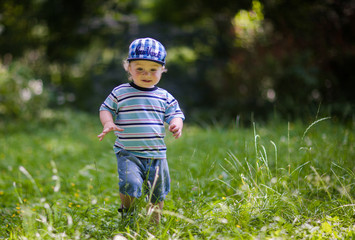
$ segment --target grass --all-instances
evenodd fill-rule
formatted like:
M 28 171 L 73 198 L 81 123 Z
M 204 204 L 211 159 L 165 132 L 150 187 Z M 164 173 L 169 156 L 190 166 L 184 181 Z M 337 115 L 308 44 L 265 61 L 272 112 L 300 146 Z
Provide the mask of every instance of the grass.
M 120 202 L 117 182 L 116 161 L 112 150 L 113 134 L 100 143 L 95 136 L 102 130 L 98 118 L 82 114 L 64 112 L 47 114 L 48 119 L 26 124 L 4 124 L 0 125 L 0 227 L 0 239 L 113 239 L 117 234 L 129 239 L 322 239 L 355 239 L 355 170 L 354 123 L 340 124 L 330 118 L 317 119 L 308 123 L 275 121 L 262 125 L 254 123 L 252 127 L 221 127 L 217 125 L 204 127 L 186 125 L 182 139 L 175 140 L 170 135 L 166 137 L 172 189 L 165 202 L 162 222 L 159 226 L 151 225 L 146 214 L 143 200 L 137 203 L 141 206 L 131 222 L 123 222 L 117 212 Z

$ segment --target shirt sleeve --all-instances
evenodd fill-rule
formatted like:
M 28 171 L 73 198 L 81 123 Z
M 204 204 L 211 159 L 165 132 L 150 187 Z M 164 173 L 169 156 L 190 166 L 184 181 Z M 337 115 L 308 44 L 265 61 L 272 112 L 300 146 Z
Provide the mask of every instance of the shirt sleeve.
M 101 105 L 99 111 L 109 111 L 112 115 L 113 116 L 117 115 L 118 111 L 118 102 L 117 98 L 115 94 L 115 93 L 114 89 Z
M 165 113 L 165 119 L 164 119 L 169 125 L 170 123 L 170 121 L 175 118 L 180 118 L 185 121 L 185 117 L 181 109 L 180 108 L 178 101 L 169 93 L 168 92 L 167 105 Z

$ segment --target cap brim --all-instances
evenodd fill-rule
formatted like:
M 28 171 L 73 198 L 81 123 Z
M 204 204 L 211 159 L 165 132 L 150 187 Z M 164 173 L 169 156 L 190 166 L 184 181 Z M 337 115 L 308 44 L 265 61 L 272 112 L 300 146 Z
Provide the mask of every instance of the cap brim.
M 155 60 L 144 58 L 127 58 L 127 61 L 131 62 L 132 61 L 142 60 L 155 62 L 164 66 L 165 64 L 166 63 L 161 61 Z

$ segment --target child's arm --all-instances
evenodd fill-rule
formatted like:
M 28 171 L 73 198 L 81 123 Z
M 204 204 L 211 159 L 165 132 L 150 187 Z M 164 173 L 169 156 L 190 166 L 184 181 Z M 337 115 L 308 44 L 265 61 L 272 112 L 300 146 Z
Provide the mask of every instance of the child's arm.
M 183 124 L 183 120 L 181 118 L 177 117 L 178 118 L 173 118 L 170 123 L 169 127 L 169 131 L 173 133 L 173 135 L 176 139 L 180 138 L 182 134 Z
M 108 111 L 100 111 L 100 120 L 103 126 L 103 131 L 98 136 L 98 137 L 101 142 L 102 140 L 106 134 L 112 131 L 123 131 L 123 129 L 119 128 L 114 124 L 112 114 Z

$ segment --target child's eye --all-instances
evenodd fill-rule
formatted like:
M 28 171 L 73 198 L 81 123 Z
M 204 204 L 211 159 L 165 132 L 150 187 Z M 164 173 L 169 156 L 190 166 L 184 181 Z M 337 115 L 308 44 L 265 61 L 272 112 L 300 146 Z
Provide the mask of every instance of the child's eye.
M 143 71 L 143 68 L 138 68 L 135 70 L 139 72 Z
M 151 72 L 156 72 L 158 70 L 156 69 L 151 69 Z

